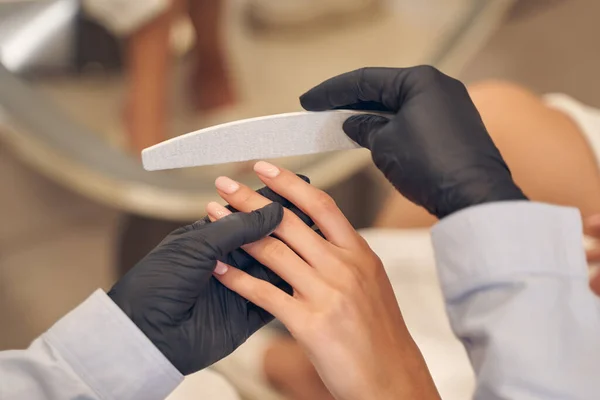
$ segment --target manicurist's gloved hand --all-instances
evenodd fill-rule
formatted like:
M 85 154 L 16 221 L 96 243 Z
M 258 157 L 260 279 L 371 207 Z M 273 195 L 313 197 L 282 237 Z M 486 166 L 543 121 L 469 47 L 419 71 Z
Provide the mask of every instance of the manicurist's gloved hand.
M 501 155 L 491 139 L 464 85 L 459 81 L 448 76 L 429 66 L 418 66 L 411 68 L 366 68 L 343 74 L 325 81 L 300 97 L 302 107 L 313 112 L 340 108 L 384 111 L 394 113 L 388 117 L 376 115 L 363 115 L 350 117 L 344 124 L 344 130 L 354 141 L 371 150 L 374 162 L 401 194 L 440 218 L 467 207 L 488 202 L 527 199 L 514 182 L 510 172 Z
M 289 285 L 239 248 L 243 245 L 256 241 L 272 233 L 282 220 L 285 207 L 298 216 L 305 224 L 313 225 L 308 217 L 289 202 L 266 187 L 257 192 L 274 202 L 252 213 L 234 213 L 212 224 L 207 218 L 174 231 L 120 280 L 114 286 L 108 294 L 114 301 L 182 374 L 190 374 L 210 365 L 231 353 L 251 335 L 274 318 L 270 314 L 225 287 L 212 276 L 218 260 L 237 267 L 255 277 L 269 282 L 287 292 L 291 291 Z

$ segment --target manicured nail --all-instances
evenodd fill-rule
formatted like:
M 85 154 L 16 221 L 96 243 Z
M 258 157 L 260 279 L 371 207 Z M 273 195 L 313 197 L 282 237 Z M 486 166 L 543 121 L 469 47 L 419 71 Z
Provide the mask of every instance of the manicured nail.
M 206 207 L 206 211 L 209 215 L 210 216 L 217 220 L 222 218 L 232 213 L 226 208 L 218 203 L 214 202 L 209 202 Z
M 227 177 L 223 176 L 217 178 L 215 182 L 215 187 L 216 185 L 217 189 L 227 194 L 232 194 L 236 192 L 239 188 L 239 184 L 231 179 Z
M 280 170 L 275 166 L 271 164 L 264 161 L 260 161 L 256 163 L 254 167 L 254 171 L 258 174 L 269 178 L 274 178 L 278 176 L 280 172 Z
M 229 267 L 225 264 L 218 260 L 214 271 L 215 274 L 222 275 L 226 273 Z

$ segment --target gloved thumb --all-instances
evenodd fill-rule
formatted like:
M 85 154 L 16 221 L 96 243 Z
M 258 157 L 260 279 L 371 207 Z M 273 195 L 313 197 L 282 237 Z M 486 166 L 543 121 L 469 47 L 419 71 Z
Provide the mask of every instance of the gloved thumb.
M 239 212 L 231 214 L 210 224 L 202 226 L 195 233 L 200 241 L 204 246 L 203 256 L 215 261 L 220 258 L 244 245 L 257 241 L 271 234 L 281 222 L 283 218 L 284 212 L 282 205 L 278 203 L 274 202 L 262 208 L 249 213 L 243 213 Z
M 356 115 L 349 118 L 344 122 L 343 127 L 344 132 L 353 140 L 361 146 L 371 150 L 374 138 L 378 131 L 391 121 L 390 120 L 382 116 L 370 114 L 362 114 L 360 115 Z

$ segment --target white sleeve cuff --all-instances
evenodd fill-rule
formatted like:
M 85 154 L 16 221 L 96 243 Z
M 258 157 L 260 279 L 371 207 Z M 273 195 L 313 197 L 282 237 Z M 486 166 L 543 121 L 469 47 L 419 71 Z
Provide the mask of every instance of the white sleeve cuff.
M 183 377 L 169 361 L 103 291 L 97 290 L 90 297 L 60 320 L 43 335 L 44 340 L 54 347 L 82 380 L 103 399 L 162 400 L 182 382 Z
M 577 209 L 524 201 L 508 201 L 474 206 L 456 213 L 440 221 L 432 230 L 432 237 L 439 277 L 445 297 L 451 299 L 475 288 L 503 281 L 513 280 L 515 276 L 532 275 L 543 275 L 562 276 L 580 279 L 588 279 L 583 240 L 581 217 Z

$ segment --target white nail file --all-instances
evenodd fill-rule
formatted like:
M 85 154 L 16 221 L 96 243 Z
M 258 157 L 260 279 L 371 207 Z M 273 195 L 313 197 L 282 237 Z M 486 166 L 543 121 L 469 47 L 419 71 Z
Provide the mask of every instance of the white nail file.
M 143 150 L 142 159 L 144 168 L 149 171 L 201 166 L 234 162 L 311 154 L 330 151 L 355 149 L 360 147 L 343 132 L 342 124 L 349 116 L 364 113 L 359 111 L 337 110 L 321 112 L 299 112 L 280 114 L 236 121 L 203 129 L 176 137 Z

